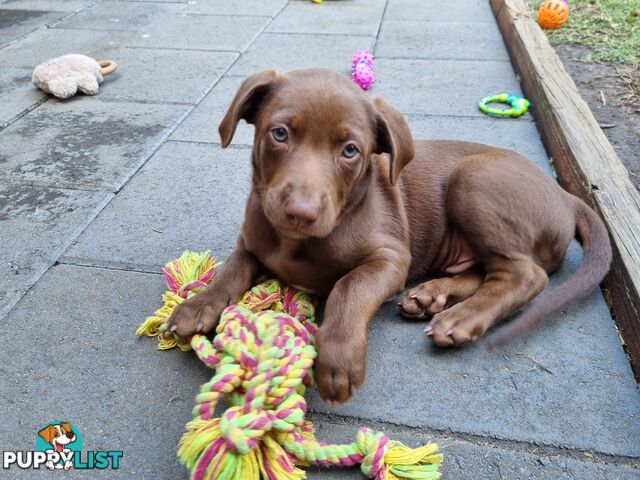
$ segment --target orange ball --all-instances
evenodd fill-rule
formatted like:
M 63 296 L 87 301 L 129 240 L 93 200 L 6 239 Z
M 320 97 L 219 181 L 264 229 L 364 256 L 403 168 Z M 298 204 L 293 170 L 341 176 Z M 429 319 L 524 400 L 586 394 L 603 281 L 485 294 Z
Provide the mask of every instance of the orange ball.
M 569 8 L 566 2 L 561 0 L 547 0 L 540 5 L 537 16 L 539 25 L 544 29 L 556 29 L 561 27 L 567 20 L 569 16 Z

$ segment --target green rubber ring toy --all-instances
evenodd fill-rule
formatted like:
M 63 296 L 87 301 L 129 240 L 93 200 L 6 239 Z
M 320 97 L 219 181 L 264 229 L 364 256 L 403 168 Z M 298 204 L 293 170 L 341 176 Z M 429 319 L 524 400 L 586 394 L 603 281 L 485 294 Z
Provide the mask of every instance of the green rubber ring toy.
M 480 100 L 478 106 L 481 111 L 491 116 L 502 118 L 503 117 L 518 117 L 524 114 L 528 109 L 530 103 L 526 98 L 520 97 L 514 94 L 501 93 L 494 95 L 485 97 Z M 512 108 L 505 109 L 493 107 L 489 107 L 489 103 L 501 103 L 509 105 Z

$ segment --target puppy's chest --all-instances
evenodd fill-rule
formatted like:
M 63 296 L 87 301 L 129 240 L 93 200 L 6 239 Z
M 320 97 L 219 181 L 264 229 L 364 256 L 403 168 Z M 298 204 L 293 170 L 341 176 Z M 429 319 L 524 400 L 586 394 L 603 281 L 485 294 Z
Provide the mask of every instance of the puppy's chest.
M 264 248 L 254 253 L 265 267 L 269 270 L 278 278 L 289 284 L 301 289 L 322 295 L 327 295 L 340 276 L 337 272 L 337 264 L 327 255 L 317 249 L 310 249 L 300 242 L 284 242 L 278 245 L 273 245 L 269 248 Z

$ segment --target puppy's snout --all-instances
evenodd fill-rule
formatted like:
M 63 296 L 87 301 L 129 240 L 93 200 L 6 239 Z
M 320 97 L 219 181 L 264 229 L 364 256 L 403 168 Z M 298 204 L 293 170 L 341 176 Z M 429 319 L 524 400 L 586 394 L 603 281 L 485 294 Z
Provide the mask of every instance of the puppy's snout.
M 284 210 L 288 220 L 293 221 L 303 222 L 307 224 L 312 224 L 319 218 L 319 205 L 307 198 L 298 198 L 290 195 L 285 204 Z
M 71 440 L 73 440 L 75 438 L 75 434 L 71 432 L 67 432 L 66 435 L 67 438 Z

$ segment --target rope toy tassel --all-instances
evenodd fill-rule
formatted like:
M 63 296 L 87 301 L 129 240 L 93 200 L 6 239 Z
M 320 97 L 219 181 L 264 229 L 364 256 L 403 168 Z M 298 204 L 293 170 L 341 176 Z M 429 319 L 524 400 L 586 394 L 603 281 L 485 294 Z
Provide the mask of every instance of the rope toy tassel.
M 163 274 L 169 290 L 162 297 L 163 305 L 138 328 L 137 335 L 158 336 L 158 349 L 178 347 L 185 351 L 192 349 L 205 365 L 215 370 L 213 378 L 201 387 L 195 401 L 193 416 L 180 441 L 178 457 L 191 473 L 191 480 L 303 480 L 306 473 L 298 467 L 316 465 L 327 467 L 360 465 L 362 472 L 369 478 L 376 480 L 436 480 L 442 475 L 438 469 L 443 459 L 435 443 L 412 449 L 364 427 L 358 431 L 355 442 L 347 445 L 331 445 L 316 441 L 313 424 L 306 418 L 307 405 L 303 395 L 312 383 L 312 367 L 316 355 L 314 340 L 317 329 L 315 322 L 315 298 L 308 294 L 283 285 L 278 280 L 267 280 L 245 293 L 237 303 L 227 307 L 222 314 L 212 342 L 204 335 L 182 338 L 167 330 L 166 322 L 177 305 L 201 291 L 210 283 L 219 265 L 208 253 L 187 252 L 164 267 Z M 222 398 L 229 406 L 220 416 L 216 416 L 216 408 Z

